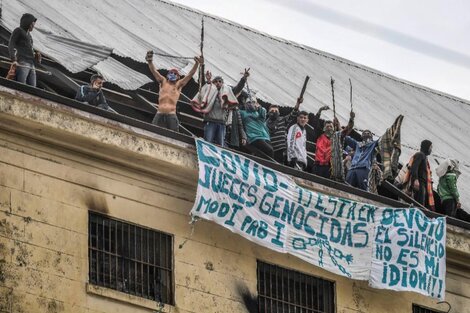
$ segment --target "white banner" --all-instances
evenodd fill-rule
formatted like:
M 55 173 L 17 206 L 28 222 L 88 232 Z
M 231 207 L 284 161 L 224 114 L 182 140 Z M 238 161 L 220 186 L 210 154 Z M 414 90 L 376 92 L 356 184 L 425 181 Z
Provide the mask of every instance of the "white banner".
M 368 280 L 372 287 L 399 290 L 415 291 L 443 300 L 445 291 L 445 249 L 446 223 L 444 218 L 430 219 L 417 209 L 382 208 L 367 204 L 314 192 L 296 185 L 291 177 L 261 165 L 243 156 L 197 139 L 196 144 L 199 162 L 199 174 L 197 196 L 191 214 L 215 222 L 248 239 L 270 249 L 283 253 L 288 253 L 331 272 L 354 279 Z

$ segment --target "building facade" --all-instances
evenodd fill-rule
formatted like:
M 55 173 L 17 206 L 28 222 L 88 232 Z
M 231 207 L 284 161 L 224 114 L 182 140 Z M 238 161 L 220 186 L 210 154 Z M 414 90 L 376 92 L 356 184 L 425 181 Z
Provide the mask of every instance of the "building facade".
M 195 198 L 197 178 L 197 161 L 194 145 L 190 140 L 179 140 L 82 110 L 2 86 L 0 90 L 0 312 L 193 312 L 197 313 L 254 312 L 384 312 L 393 313 L 416 312 L 447 312 L 448 305 L 415 293 L 380 290 L 369 287 L 366 282 L 353 280 L 330 273 L 294 257 L 278 253 L 256 245 L 211 222 L 201 220 L 191 226 L 189 213 Z M 446 300 L 452 307 L 450 312 L 470 313 L 470 228 L 447 225 L 447 251 Z M 298 178 L 298 182 L 316 191 L 379 205 L 381 202 Z

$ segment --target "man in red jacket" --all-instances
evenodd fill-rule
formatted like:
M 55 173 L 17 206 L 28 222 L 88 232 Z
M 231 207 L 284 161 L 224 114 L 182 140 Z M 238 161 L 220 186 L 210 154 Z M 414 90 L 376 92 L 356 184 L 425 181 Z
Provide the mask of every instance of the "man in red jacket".
M 332 121 L 326 121 L 323 130 L 323 134 L 319 136 L 316 143 L 315 160 L 313 171 L 314 174 L 320 176 L 330 179 L 331 175 L 331 140 L 334 133 L 334 125 Z M 350 119 L 348 125 L 344 129 L 340 131 L 342 137 L 347 136 L 353 127 L 354 121 L 355 113 L 351 111 L 350 115 Z

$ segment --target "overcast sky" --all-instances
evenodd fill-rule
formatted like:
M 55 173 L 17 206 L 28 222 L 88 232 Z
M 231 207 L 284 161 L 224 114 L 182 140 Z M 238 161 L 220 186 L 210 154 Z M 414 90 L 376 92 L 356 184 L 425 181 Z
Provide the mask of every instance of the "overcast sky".
M 234 1 L 212 0 L 171 0 L 173 1 L 250 27 L 269 34 L 313 47 L 410 81 L 466 99 L 470 99 L 470 43 L 468 33 L 470 26 L 470 1 L 460 0 L 445 1 L 441 0 L 331 0 L 327 1 L 313 0 L 238 0 Z

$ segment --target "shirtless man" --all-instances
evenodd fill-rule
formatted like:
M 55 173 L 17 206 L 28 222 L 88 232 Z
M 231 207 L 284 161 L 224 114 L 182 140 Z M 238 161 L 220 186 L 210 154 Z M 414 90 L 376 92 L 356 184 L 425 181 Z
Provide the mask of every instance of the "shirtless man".
M 148 51 L 146 57 L 149 68 L 153 75 L 160 85 L 159 94 L 158 109 L 152 123 L 158 126 L 166 128 L 175 131 L 179 131 L 179 122 L 176 113 L 176 105 L 181 93 L 182 88 L 187 84 L 195 73 L 198 67 L 198 65 L 203 63 L 203 57 L 194 57 L 195 64 L 187 75 L 182 79 L 180 79 L 180 75 L 177 69 L 170 69 L 166 77 L 163 76 L 158 72 L 153 63 L 153 51 Z

